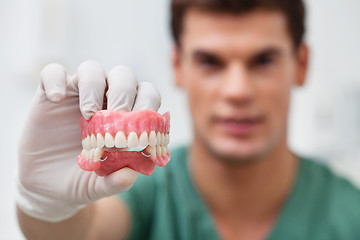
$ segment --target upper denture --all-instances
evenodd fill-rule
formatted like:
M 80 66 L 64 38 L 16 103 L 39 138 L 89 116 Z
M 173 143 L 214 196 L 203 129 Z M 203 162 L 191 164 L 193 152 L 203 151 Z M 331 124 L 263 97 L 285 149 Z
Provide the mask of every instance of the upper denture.
M 104 136 L 108 131 L 113 137 L 120 130 L 126 134 L 126 137 L 131 132 L 135 132 L 139 136 L 142 132 L 147 131 L 148 134 L 153 130 L 159 131 L 163 133 L 169 133 L 169 114 L 168 112 L 162 115 L 154 111 L 149 110 L 145 110 L 130 112 L 115 112 L 106 110 L 102 110 L 94 114 L 90 120 L 88 121 L 81 117 L 80 123 L 82 131 L 81 132 L 83 138 L 87 136 L 87 135 L 100 133 Z

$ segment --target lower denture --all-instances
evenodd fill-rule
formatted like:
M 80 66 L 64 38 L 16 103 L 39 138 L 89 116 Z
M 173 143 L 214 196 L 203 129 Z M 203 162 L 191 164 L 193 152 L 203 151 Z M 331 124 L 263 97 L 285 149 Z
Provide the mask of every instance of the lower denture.
M 168 112 L 162 115 L 154 111 L 148 110 L 143 110 L 124 113 L 115 112 L 107 110 L 103 110 L 94 114 L 90 120 L 81 119 L 80 121 L 82 140 L 84 150 L 78 155 L 77 162 L 81 169 L 88 171 L 95 171 L 98 175 L 103 176 L 123 168 L 128 167 L 140 173 L 147 175 L 152 175 L 156 165 L 163 167 L 170 161 L 170 152 L 167 148 L 169 141 L 169 136 L 170 118 Z M 147 147 L 141 151 L 121 151 L 119 147 L 123 148 L 129 143 L 129 147 L 135 147 L 140 144 L 145 145 L 146 141 L 147 137 Z

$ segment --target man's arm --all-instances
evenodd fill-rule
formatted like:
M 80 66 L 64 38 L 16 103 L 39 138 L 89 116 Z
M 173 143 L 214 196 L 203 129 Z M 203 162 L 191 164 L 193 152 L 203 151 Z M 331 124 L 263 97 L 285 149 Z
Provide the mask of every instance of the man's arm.
M 49 239 L 65 239 L 69 240 L 74 239 L 78 240 L 83 239 L 93 240 L 100 239 L 125 239 L 129 232 L 130 228 L 130 213 L 125 203 L 120 198 L 113 196 L 114 197 L 103 198 L 87 206 L 69 219 L 55 223 L 46 222 L 31 217 L 22 212 L 18 207 L 17 211 L 19 224 L 26 238 L 30 240 Z

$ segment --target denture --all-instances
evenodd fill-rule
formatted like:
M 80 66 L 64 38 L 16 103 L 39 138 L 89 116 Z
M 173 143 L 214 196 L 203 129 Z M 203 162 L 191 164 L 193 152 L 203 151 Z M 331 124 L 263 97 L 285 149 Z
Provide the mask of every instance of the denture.
M 100 176 L 104 176 L 125 167 L 129 167 L 136 171 L 145 175 L 151 175 L 154 171 L 156 165 L 163 167 L 170 161 L 170 151 L 168 150 L 169 138 L 170 116 L 168 112 L 162 115 L 154 111 L 148 110 L 144 110 L 129 112 L 115 112 L 107 110 L 103 110 L 94 114 L 89 121 L 81 117 L 80 122 L 83 149 L 77 158 L 78 165 L 85 171 L 94 171 Z

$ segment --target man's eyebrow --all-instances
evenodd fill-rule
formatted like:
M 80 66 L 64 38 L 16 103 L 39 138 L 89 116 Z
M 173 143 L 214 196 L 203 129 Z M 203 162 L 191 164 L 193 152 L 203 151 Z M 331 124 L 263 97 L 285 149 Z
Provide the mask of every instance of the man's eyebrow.
M 283 52 L 280 48 L 276 47 L 268 47 L 254 53 L 252 58 L 256 58 L 257 57 L 273 55 L 274 56 L 281 55 Z M 196 51 L 195 49 L 191 55 L 194 57 L 202 57 L 207 56 L 205 57 L 221 58 L 215 53 L 202 49 L 197 49 Z
M 220 61 L 221 59 L 217 54 L 210 51 L 205 50 L 201 49 L 196 49 L 198 50 L 193 51 L 192 55 L 195 59 L 208 58 L 209 58 Z
M 255 59 L 267 56 L 276 56 L 274 57 L 282 55 L 283 51 L 279 48 L 275 47 L 269 47 L 259 51 L 253 55 L 252 59 Z
M 250 62 L 255 62 L 262 59 L 266 57 L 276 57 L 274 58 L 281 56 L 283 53 L 282 49 L 278 47 L 274 47 L 272 46 L 270 47 L 266 47 L 252 54 L 249 59 Z M 223 59 L 219 55 L 214 52 L 208 50 L 200 49 L 195 49 L 191 54 L 192 58 L 199 60 L 204 59 L 210 59 L 217 62 L 222 62 Z

